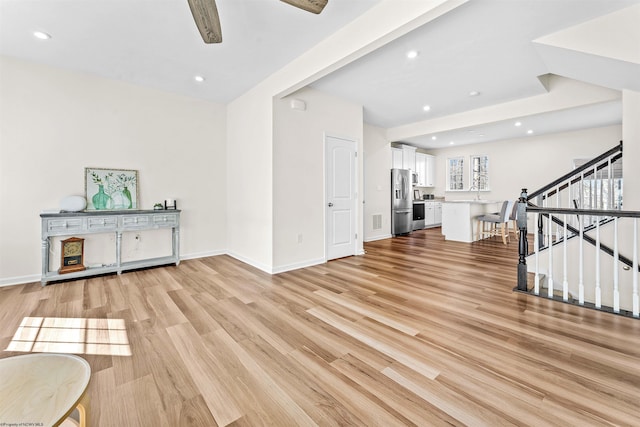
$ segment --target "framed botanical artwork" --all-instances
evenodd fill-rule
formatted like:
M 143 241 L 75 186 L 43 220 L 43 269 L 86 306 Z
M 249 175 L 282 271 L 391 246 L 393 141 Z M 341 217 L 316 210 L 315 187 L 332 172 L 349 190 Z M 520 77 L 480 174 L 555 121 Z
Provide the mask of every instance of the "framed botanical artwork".
M 85 195 L 87 202 L 87 210 L 113 210 L 138 209 L 138 170 L 93 168 L 85 168 Z

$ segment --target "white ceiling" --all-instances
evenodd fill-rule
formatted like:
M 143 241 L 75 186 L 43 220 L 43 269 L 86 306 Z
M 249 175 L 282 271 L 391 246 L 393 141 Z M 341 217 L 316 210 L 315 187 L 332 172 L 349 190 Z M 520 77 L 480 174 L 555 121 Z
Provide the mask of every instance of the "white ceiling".
M 376 4 L 379 0 L 331 0 L 321 15 L 313 15 L 276 0 L 217 0 L 223 34 L 223 44 L 204 45 L 196 28 L 185 0 L 0 0 L 0 54 L 97 75 L 222 103 L 230 101 Z M 538 76 L 551 72 L 534 46 L 535 39 L 640 2 L 636 0 L 472 0 L 449 13 L 316 82 L 311 86 L 364 105 L 365 122 L 387 128 L 462 112 L 545 93 Z M 527 118 L 526 129 L 535 128 L 535 135 L 621 123 L 621 107 L 618 101 L 550 114 L 541 114 Z M 526 136 L 509 121 L 455 130 L 439 135 L 437 143 L 428 135 L 418 135 L 405 141 L 427 148 L 436 148 L 455 140 L 457 145 Z M 37 40 L 31 35 L 37 29 L 53 35 L 51 40 Z M 416 59 L 408 60 L 405 53 L 412 48 L 420 52 Z M 192 79 L 200 74 L 207 79 L 201 84 Z M 469 91 L 480 91 L 480 96 L 470 97 Z M 421 109 L 426 103 L 432 107 L 428 113 Z
M 538 77 L 551 72 L 536 50 L 533 40 L 634 4 L 639 1 L 595 0 L 472 0 L 436 20 L 392 42 L 369 55 L 314 83 L 312 87 L 362 103 L 366 122 L 387 128 L 459 113 L 545 93 L 545 88 Z M 514 120 L 455 130 L 437 135 L 435 142 L 429 134 L 402 140 L 425 148 L 442 148 L 453 142 L 458 145 L 527 136 L 527 130 L 532 129 L 535 135 L 621 123 L 622 108 L 618 105 L 605 104 L 556 113 L 541 114 L 526 120 L 526 126 L 515 128 Z M 408 59 L 406 53 L 412 49 L 420 53 L 415 59 Z M 480 92 L 479 96 L 468 96 L 473 91 Z M 431 106 L 427 113 L 422 109 L 425 105 Z
M 198 32 L 186 0 L 0 0 L 0 54 L 124 81 L 221 103 L 231 101 L 310 48 L 363 13 L 380 0 L 331 0 L 320 15 L 309 13 L 277 0 L 216 0 L 222 28 L 223 43 L 206 45 Z M 35 39 L 31 34 L 38 30 L 48 33 L 53 37 L 46 41 Z M 193 79 L 195 75 L 205 76 L 205 82 L 197 85 Z

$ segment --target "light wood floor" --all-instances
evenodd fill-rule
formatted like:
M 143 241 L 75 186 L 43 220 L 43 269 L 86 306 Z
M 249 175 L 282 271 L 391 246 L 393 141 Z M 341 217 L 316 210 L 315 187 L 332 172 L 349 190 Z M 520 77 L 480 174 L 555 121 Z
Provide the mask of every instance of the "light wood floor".
M 513 241 L 506 248 L 498 238 L 473 244 L 445 242 L 437 229 L 365 244 L 367 255 L 331 261 L 327 264 L 271 276 L 225 256 L 186 261 L 175 266 L 54 284 L 42 289 L 38 283 L 0 288 L 0 350 L 6 349 L 24 317 L 91 318 L 124 319 L 132 356 L 84 355 L 93 369 L 89 390 L 92 426 L 174 426 L 423 425 L 528 425 L 535 426 L 640 425 L 640 321 L 511 292 L 516 280 L 517 246 Z M 122 336 L 112 331 L 114 348 Z M 22 353 L 0 351 L 0 358 Z

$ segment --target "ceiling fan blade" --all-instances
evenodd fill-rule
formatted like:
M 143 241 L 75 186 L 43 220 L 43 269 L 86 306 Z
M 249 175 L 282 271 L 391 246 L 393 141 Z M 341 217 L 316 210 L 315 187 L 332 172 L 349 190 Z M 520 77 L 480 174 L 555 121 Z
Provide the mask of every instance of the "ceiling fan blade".
M 189 6 L 198 29 L 205 43 L 218 43 L 222 42 L 222 38 L 220 22 L 215 0 L 188 0 Z
M 291 5 L 312 13 L 317 14 L 321 13 L 323 9 L 327 4 L 328 0 L 280 0 Z

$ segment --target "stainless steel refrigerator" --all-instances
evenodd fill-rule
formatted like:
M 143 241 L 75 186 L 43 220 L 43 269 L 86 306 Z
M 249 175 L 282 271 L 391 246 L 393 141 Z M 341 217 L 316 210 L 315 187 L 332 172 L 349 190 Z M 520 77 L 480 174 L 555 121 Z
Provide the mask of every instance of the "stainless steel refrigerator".
M 407 169 L 391 169 L 392 208 L 391 217 L 391 224 L 392 232 L 393 236 L 410 233 L 412 231 L 413 219 L 412 189 L 411 171 Z

